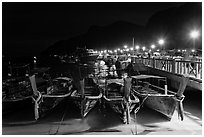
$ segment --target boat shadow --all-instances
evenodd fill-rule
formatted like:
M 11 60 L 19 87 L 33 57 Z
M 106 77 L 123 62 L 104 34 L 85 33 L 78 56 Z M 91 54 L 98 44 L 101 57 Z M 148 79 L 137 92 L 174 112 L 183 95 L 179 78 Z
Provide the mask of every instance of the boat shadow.
M 155 111 L 149 108 L 143 107 L 142 107 L 137 114 L 137 123 L 142 125 L 151 124 L 165 122 L 169 122 L 166 117 L 158 112 Z M 132 114 L 132 118 L 134 118 L 134 114 Z
M 61 132 L 58 134 L 64 135 L 68 135 L 79 134 L 77 135 L 84 134 L 94 132 L 123 132 L 117 129 L 110 129 L 119 125 L 123 125 L 122 121 L 117 113 L 116 113 L 111 109 L 108 107 L 104 108 L 106 109 L 101 109 L 100 104 L 97 104 L 93 109 L 93 110 L 89 112 L 89 113 L 85 118 L 80 120 L 81 124 L 85 126 L 84 127 L 80 129 L 73 131 L 69 131 Z M 67 122 L 66 121 L 73 120 L 73 119 L 74 118 L 70 119 L 70 117 L 66 116 L 67 118 L 63 121 Z M 75 124 L 78 125 L 74 122 L 68 122 L 70 125 L 71 126 L 75 126 Z
M 167 120 L 165 116 L 149 108 L 143 107 L 142 107 L 137 114 L 137 122 L 136 124 L 141 126 L 145 129 L 137 134 L 138 135 L 147 135 L 153 132 L 162 131 L 172 131 L 172 129 L 168 128 L 164 128 L 156 124 L 159 123 L 165 122 L 169 122 L 171 121 Z M 133 113 L 131 117 L 134 118 Z
M 6 127 L 9 126 L 24 126 L 37 124 L 52 123 L 58 122 L 62 116 L 65 111 L 65 110 L 69 105 L 69 103 L 67 99 L 66 99 L 64 100 L 57 105 L 54 109 L 47 112 L 45 116 L 41 117 L 37 120 L 35 120 L 34 111 L 34 105 L 32 104 L 28 104 L 30 105 L 25 108 L 16 110 L 2 116 L 2 126 Z M 72 115 L 75 116 L 76 118 L 76 115 Z M 73 111 L 73 108 L 72 109 Z

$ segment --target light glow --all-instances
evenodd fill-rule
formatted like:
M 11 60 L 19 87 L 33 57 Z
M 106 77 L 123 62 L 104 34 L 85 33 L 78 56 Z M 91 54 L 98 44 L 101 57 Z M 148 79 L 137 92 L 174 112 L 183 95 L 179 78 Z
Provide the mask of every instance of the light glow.
M 194 30 L 190 33 L 190 37 L 194 39 L 196 39 L 199 35 L 199 31 L 195 30 Z
M 134 48 L 136 48 L 137 51 L 140 47 L 138 45 Z
M 164 43 L 164 40 L 162 39 L 161 39 L 157 42 L 161 45 L 165 44 Z
M 155 47 L 154 43 L 152 46 L 151 44 L 151 48 L 154 49 Z

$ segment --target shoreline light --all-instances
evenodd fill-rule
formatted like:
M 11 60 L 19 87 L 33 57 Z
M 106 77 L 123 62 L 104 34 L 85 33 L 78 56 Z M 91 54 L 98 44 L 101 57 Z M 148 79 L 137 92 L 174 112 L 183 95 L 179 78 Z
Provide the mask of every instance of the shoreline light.
M 137 44 L 135 48 L 136 48 L 137 51 L 140 47 L 138 45 Z
M 153 45 L 152 43 L 151 48 L 154 49 L 155 47 L 154 43 Z
M 165 44 L 164 43 L 164 40 L 162 39 L 161 39 L 157 42 L 161 45 Z

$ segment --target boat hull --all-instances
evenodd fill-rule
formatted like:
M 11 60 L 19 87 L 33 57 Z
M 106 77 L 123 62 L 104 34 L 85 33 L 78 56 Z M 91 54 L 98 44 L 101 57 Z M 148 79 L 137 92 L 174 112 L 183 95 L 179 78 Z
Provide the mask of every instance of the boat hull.
M 117 100 L 117 101 L 113 99 L 114 100 L 106 98 L 105 96 L 103 97 L 105 101 L 105 102 L 112 110 L 118 114 L 119 114 L 120 118 L 123 122 L 124 123 L 129 123 L 128 118 L 130 114 L 131 113 L 138 107 L 139 99 L 140 98 L 135 97 L 132 93 L 130 96 L 130 101 L 128 102 L 124 100 Z
M 56 107 L 61 101 L 65 99 L 66 98 L 60 98 L 54 97 L 56 98 L 43 98 L 43 100 L 39 106 L 39 118 L 42 118 Z
M 83 118 L 87 116 L 96 105 L 98 102 L 98 100 L 90 100 L 86 99 L 82 100 L 78 98 L 77 100 L 77 98 L 73 98 L 73 101 L 74 103 L 81 112 L 81 117 Z
M 137 96 L 142 100 L 144 101 L 144 105 L 149 108 L 158 112 L 165 116 L 168 120 L 172 120 L 171 119 L 177 106 L 177 104 L 176 100 L 175 100 L 173 95 L 159 95 L 155 94 L 146 96 L 144 95 L 139 94 L 141 93 L 136 93 L 136 97 Z
M 86 117 L 88 113 L 92 110 L 97 103 L 98 101 L 99 103 L 102 97 L 102 94 L 100 89 L 96 84 L 94 79 L 92 78 L 86 78 L 82 80 L 75 83 L 75 85 L 79 88 L 73 92 L 70 97 L 76 105 L 80 110 L 81 112 L 81 116 L 82 118 Z
M 2 115 L 7 115 L 5 114 L 11 113 L 15 111 L 19 111 L 19 110 L 27 108 L 31 106 L 32 106 L 32 97 L 25 97 L 27 98 L 23 98 L 14 100 L 7 100 L 9 99 L 5 100 L 6 99 L 2 100 Z
M 82 63 L 91 63 L 95 61 L 97 60 L 95 59 L 97 59 L 99 55 L 97 53 L 96 55 L 92 55 L 80 57 L 81 64 Z

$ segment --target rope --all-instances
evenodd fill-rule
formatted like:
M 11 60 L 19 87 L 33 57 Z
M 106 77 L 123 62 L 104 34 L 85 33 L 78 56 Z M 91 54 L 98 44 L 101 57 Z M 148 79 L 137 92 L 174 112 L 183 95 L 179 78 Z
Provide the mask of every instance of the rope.
M 37 94 L 37 99 L 35 99 L 34 95 L 32 98 L 35 104 L 34 107 L 35 119 L 36 121 L 39 117 L 39 111 L 38 111 L 40 103 L 43 102 L 43 98 L 40 92 L 38 91 L 37 90 L 38 96 Z
M 183 113 L 183 104 L 182 103 L 185 97 L 183 94 L 181 97 L 174 96 L 176 97 L 172 98 L 178 102 L 177 111 L 178 109 L 178 120 L 179 118 L 180 117 L 181 117 L 181 121 L 183 121 L 183 116 L 184 118 Z
M 135 109 L 134 113 L 135 125 L 135 133 L 137 136 L 137 116 L 136 115 L 139 110 L 144 103 L 145 101 L 148 97 L 148 94 L 143 100 L 141 104 L 139 104 L 139 106 Z

